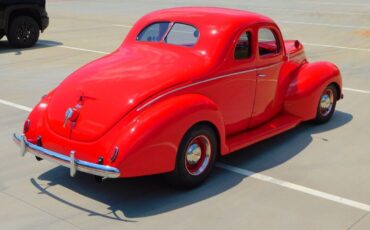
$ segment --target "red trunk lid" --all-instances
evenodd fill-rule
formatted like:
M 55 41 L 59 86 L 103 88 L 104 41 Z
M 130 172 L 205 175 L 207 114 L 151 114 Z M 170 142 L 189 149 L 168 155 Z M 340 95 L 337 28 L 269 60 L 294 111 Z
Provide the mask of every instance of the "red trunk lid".
M 160 49 L 151 45 L 142 45 L 134 46 L 129 49 L 122 49 L 110 55 L 106 56 L 83 67 L 65 79 L 56 89 L 53 95 L 48 108 L 47 119 L 49 127 L 55 132 L 60 135 L 79 141 L 91 142 L 101 137 L 105 133 L 127 113 L 144 100 L 156 93 L 169 87 L 191 80 L 190 76 L 194 76 L 194 70 L 205 68 L 196 68 L 205 61 L 200 60 L 201 56 L 188 51 L 181 53 Z M 72 129 L 70 120 L 65 127 L 63 125 L 66 113 L 69 108 L 74 108 L 79 114 L 74 126 Z

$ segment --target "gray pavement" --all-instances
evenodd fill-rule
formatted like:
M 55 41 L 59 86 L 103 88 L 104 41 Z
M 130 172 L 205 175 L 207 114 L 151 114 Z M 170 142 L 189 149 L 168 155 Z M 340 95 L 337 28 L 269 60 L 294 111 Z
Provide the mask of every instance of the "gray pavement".
M 267 1 L 216 0 L 212 1 L 147 1 L 49 0 L 47 6 L 51 21 L 50 27 L 41 35 L 39 44 L 31 49 L 16 50 L 10 48 L 4 39 L 0 41 L 0 99 L 32 108 L 41 97 L 79 67 L 117 48 L 121 43 L 133 23 L 144 14 L 155 9 L 187 5 L 221 6 L 245 9 L 263 13 L 278 21 L 286 39 L 298 39 L 305 44 L 306 53 L 310 61 L 327 60 L 338 64 L 343 74 L 345 88 L 345 100 L 339 102 L 333 118 L 329 123 L 319 126 L 306 123 L 293 130 L 221 159 L 221 163 L 234 167 L 235 170 L 216 169 L 209 180 L 201 187 L 187 192 L 176 191 L 166 186 L 158 176 L 129 179 L 110 180 L 98 185 L 90 176 L 80 173 L 72 180 L 67 169 L 45 161 L 37 162 L 30 156 L 19 158 L 17 149 L 11 140 L 12 131 L 20 131 L 28 112 L 0 103 L 0 229 L 231 229 L 370 229 L 370 87 L 370 2 L 366 0 L 289 1 L 285 0 Z M 254 172 L 250 177 L 242 173 L 246 170 Z

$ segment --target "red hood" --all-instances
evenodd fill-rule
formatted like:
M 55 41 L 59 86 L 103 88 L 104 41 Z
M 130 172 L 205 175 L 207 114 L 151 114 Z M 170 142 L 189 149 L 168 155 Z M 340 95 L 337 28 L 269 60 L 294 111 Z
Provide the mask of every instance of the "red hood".
M 93 141 L 97 139 L 105 133 L 126 114 L 135 107 L 146 99 L 155 94 L 172 86 L 191 81 L 192 77 L 200 73 L 199 71 L 204 70 L 205 61 L 204 56 L 197 54 L 190 49 L 181 47 L 177 48 L 167 49 L 160 48 L 161 45 L 154 46 L 151 44 L 141 44 L 127 48 L 122 48 L 118 51 L 106 56 L 87 65 L 78 70 L 65 79 L 55 90 L 49 104 L 47 118 L 50 128 L 60 135 L 80 141 Z M 77 121 L 72 129 L 68 122 L 65 128 L 63 125 L 67 108 L 75 108 L 80 103 L 79 115 Z M 82 102 L 79 101 L 82 95 Z

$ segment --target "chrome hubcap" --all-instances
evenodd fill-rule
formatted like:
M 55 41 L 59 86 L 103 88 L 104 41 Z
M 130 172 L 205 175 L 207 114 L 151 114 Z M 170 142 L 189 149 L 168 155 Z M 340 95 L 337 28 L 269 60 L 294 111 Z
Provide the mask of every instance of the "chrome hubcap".
M 185 167 L 189 174 L 196 176 L 202 174 L 206 169 L 210 161 L 210 157 L 212 152 L 211 145 L 209 138 L 204 135 L 200 135 L 192 139 L 187 148 L 185 156 Z
M 331 89 L 327 89 L 323 94 L 321 97 L 320 102 L 320 112 L 322 116 L 326 116 L 331 112 L 334 101 L 334 95 Z
M 187 162 L 191 165 L 194 165 L 198 163 L 201 158 L 202 151 L 200 146 L 197 144 L 192 144 L 188 149 L 186 154 L 186 158 Z

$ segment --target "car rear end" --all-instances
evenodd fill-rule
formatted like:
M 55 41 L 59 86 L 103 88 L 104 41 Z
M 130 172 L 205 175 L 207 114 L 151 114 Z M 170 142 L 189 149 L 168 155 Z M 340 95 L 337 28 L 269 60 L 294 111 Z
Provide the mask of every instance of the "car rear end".
M 287 56 L 289 59 L 289 60 L 301 63 L 302 64 L 306 62 L 307 62 L 306 57 L 302 43 L 297 40 L 285 40 L 284 43 Z

